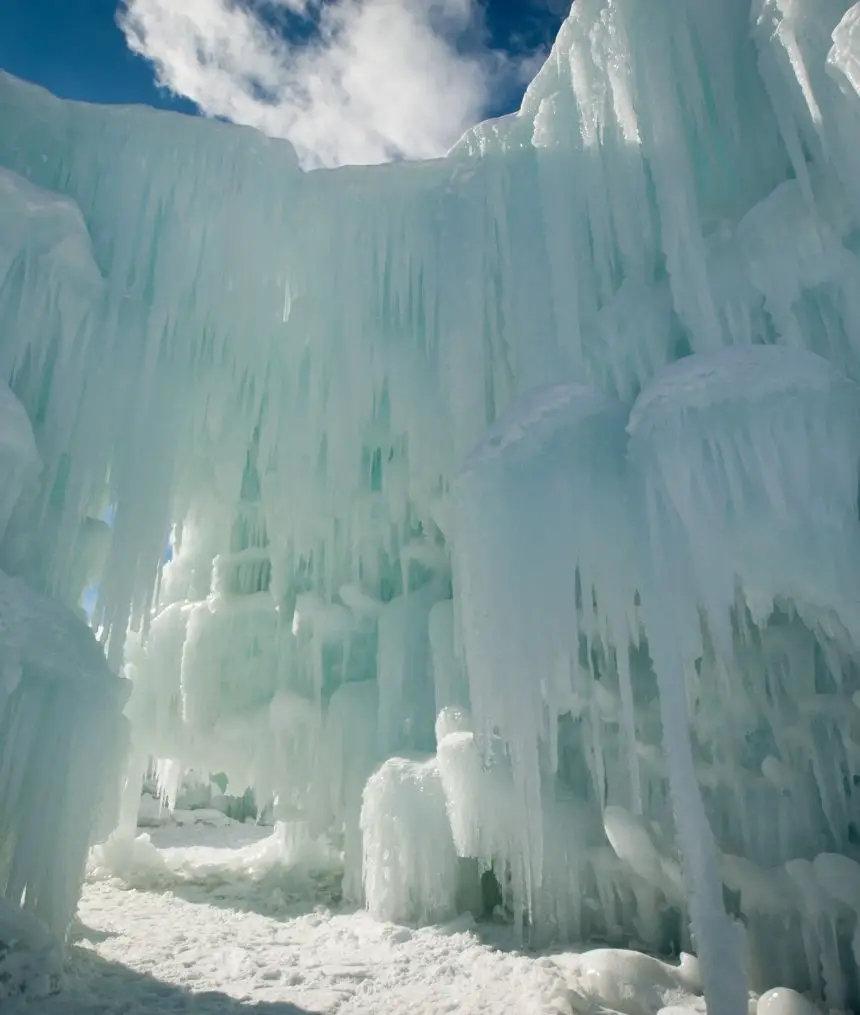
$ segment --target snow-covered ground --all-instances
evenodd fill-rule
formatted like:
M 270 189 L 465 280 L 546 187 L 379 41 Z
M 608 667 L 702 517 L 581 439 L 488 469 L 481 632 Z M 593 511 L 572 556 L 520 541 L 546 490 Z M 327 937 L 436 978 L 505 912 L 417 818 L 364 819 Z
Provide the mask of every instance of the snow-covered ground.
M 636 953 L 601 951 L 540 956 L 517 951 L 511 931 L 503 925 L 475 924 L 469 916 L 445 927 L 414 929 L 375 921 L 366 913 L 337 903 L 336 879 L 323 873 L 309 874 L 301 863 L 290 870 L 275 862 L 278 847 L 269 829 L 226 822 L 219 825 L 173 825 L 153 830 L 151 843 L 139 839 L 133 856 L 126 846 L 91 866 L 69 948 L 64 992 L 42 1001 L 4 1001 L 2 1015 L 159 1015 L 165 1012 L 191 1012 L 197 1015 L 314 1015 L 331 1012 L 340 1015 L 561 1015 L 591 1011 L 651 1015 L 666 1006 L 679 1005 L 687 1012 L 704 1012 L 703 1000 L 683 987 L 689 980 L 678 970 Z M 125 857 L 124 879 L 108 874 Z

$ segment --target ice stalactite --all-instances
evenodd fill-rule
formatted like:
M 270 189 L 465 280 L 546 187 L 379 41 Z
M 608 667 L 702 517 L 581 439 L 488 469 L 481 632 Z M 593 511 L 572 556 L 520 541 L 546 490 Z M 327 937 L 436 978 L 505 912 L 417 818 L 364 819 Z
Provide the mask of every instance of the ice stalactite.
M 0 77 L 0 368 L 31 422 L 43 467 L 10 513 L 0 567 L 75 609 L 82 580 L 99 588 L 95 619 L 112 663 L 123 660 L 135 687 L 128 708 L 136 766 L 155 758 L 168 797 L 185 767 L 225 772 L 238 793 L 250 784 L 284 821 L 329 837 L 344 852 L 345 893 L 387 916 L 430 919 L 455 909 L 464 871 L 491 873 L 503 908 L 533 942 L 592 935 L 658 950 L 696 947 L 712 1010 L 735 1013 L 745 1004 L 737 922 L 743 923 L 752 986 L 810 989 L 833 1005 L 857 1003 L 856 899 L 832 897 L 833 873 L 859 857 L 860 679 L 857 383 L 860 379 L 860 238 L 857 8 L 844 1 L 578 0 L 517 113 L 472 128 L 444 160 L 303 174 L 289 145 L 220 123 L 61 102 L 12 78 Z
M 68 607 L 0 570 L 0 997 L 11 991 L 37 996 L 57 989 L 62 966 L 62 946 L 76 907 L 89 846 L 110 833 L 116 821 L 116 803 L 129 730 L 121 713 L 131 686 L 111 673 L 90 628 Z M 0 488 L 3 492 L 0 541 L 22 497 L 31 493 L 40 465 L 33 434 L 24 409 L 6 387 L 0 387 Z

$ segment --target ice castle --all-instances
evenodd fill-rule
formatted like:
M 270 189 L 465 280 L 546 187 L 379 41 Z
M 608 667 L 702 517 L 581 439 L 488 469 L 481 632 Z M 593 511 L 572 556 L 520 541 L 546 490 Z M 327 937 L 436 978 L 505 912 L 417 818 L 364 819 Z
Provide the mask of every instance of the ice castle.
M 783 984 L 810 991 L 838 1010 L 860 1002 L 860 5 L 840 0 L 578 0 L 518 113 L 474 127 L 443 160 L 303 173 L 290 146 L 247 129 L 148 110 L 72 104 L 0 75 L 0 380 L 0 649 L 0 891 L 62 933 L 72 913 L 88 843 L 117 821 L 110 807 L 128 754 L 129 788 L 152 757 L 169 782 L 186 767 L 220 772 L 344 850 L 344 891 L 386 919 L 437 920 L 455 911 L 464 871 L 494 867 L 509 910 L 531 943 L 596 938 L 654 949 L 696 948 L 713 1015 L 746 1013 L 747 989 Z M 94 587 L 102 659 L 77 612 L 83 588 Z

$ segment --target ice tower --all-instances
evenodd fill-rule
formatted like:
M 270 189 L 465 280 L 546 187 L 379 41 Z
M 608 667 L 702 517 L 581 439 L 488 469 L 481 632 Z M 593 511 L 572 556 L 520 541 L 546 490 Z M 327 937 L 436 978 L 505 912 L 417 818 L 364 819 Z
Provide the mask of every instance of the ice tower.
M 345 891 L 389 918 L 437 918 L 457 909 L 464 874 L 492 864 L 509 910 L 532 941 L 584 937 L 698 951 L 712 1013 L 746 1012 L 743 966 L 755 988 L 783 984 L 813 991 L 835 1009 L 860 1004 L 860 387 L 860 6 L 834 0 L 578 0 L 517 114 L 474 127 L 442 161 L 302 173 L 289 146 L 244 129 L 145 110 L 68 104 L 8 77 L 0 78 L 0 374 L 16 396 L 10 426 L 34 431 L 8 456 L 0 433 L 0 525 L 9 517 L 0 563 L 23 598 L 31 588 L 74 606 L 82 584 L 99 585 L 96 621 L 110 664 L 131 678 L 131 757 L 217 770 L 275 800 L 279 816 L 331 837 L 345 850 Z M 25 793 L 0 814 L 0 835 L 31 820 L 33 803 Z M 11 493 L 38 448 L 43 466 L 18 512 Z M 0 741 L 0 808 L 6 808 L 15 741 Z M 3 674 L 16 633 L 0 624 Z M 105 504 L 116 508 L 110 529 L 97 523 Z

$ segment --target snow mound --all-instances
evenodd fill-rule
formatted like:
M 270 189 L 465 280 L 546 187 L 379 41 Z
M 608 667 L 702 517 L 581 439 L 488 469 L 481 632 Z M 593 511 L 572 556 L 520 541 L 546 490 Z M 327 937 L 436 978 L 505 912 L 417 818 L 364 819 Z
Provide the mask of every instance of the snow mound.
M 87 868 L 88 881 L 95 882 L 116 880 L 140 890 L 157 889 L 194 885 L 206 887 L 233 885 L 237 902 L 247 892 L 248 900 L 267 891 L 276 899 L 340 898 L 341 861 L 324 840 L 312 838 L 305 825 L 279 823 L 272 829 L 229 821 L 223 822 L 193 822 L 173 827 L 167 826 L 134 836 L 117 833 L 91 851 Z

